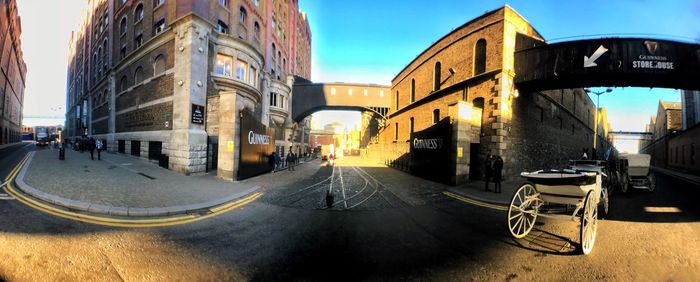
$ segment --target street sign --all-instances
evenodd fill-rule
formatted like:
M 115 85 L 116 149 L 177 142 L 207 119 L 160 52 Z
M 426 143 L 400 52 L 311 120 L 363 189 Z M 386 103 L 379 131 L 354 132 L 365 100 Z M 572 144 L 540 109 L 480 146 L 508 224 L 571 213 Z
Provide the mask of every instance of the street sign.
M 192 104 L 192 117 L 191 119 L 192 123 L 201 124 L 205 123 L 204 122 L 204 106 L 195 104 Z
M 595 62 L 596 58 L 597 59 L 606 52 L 609 50 L 602 45 L 600 45 L 597 49 L 591 56 L 590 59 L 588 56 L 584 56 L 584 68 L 598 66 Z

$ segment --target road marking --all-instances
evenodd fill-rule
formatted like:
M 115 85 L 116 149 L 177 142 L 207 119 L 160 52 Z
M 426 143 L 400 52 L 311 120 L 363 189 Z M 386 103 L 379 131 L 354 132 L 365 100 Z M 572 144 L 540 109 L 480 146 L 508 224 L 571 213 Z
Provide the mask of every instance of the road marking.
M 652 213 L 680 213 L 682 212 L 679 208 L 675 207 L 646 207 L 643 209 L 647 212 Z
M 348 209 L 346 198 L 346 196 L 345 191 L 343 178 L 342 173 L 342 167 L 339 167 L 339 169 L 340 177 L 339 175 L 340 180 L 341 188 L 343 199 L 344 208 L 347 209 Z
M 496 210 L 507 211 L 508 209 L 506 206 L 498 205 L 479 201 L 467 198 L 457 194 L 450 192 L 446 191 L 442 193 L 447 196 L 458 200 L 464 202 L 483 207 L 494 209 Z
M 212 213 L 204 215 L 189 215 L 167 218 L 145 219 L 122 219 L 88 215 L 68 211 L 49 206 L 25 196 L 15 190 L 11 183 L 19 172 L 20 168 L 26 163 L 28 156 L 27 156 L 13 169 L 13 173 L 9 175 L 10 183 L 3 189 L 9 194 L 13 196 L 19 201 L 28 206 L 37 210 L 59 217 L 71 220 L 106 226 L 117 227 L 148 228 L 146 227 L 161 227 L 185 224 L 202 220 L 225 213 L 246 205 L 258 199 L 263 193 L 257 192 L 231 203 L 209 209 Z

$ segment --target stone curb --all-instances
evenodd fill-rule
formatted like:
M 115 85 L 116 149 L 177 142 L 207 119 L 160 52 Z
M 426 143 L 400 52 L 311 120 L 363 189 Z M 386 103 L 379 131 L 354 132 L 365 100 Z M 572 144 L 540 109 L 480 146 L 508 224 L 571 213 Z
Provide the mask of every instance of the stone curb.
M 213 200 L 207 202 L 192 204 L 166 207 L 148 208 L 124 207 L 117 207 L 97 204 L 68 199 L 41 191 L 24 182 L 24 177 L 33 159 L 35 152 L 30 152 L 27 161 L 22 168 L 15 180 L 18 189 L 30 196 L 55 205 L 74 210 L 98 214 L 118 216 L 141 217 L 168 216 L 182 214 L 186 214 L 223 205 L 253 193 L 261 188 L 260 186 L 255 186 L 227 197 Z
M 486 199 L 481 197 L 475 196 L 455 188 L 448 188 L 447 191 L 451 192 L 470 199 L 473 200 L 486 203 L 498 205 L 502 205 L 507 207 L 510 203 L 511 202 L 507 200 L 505 201 L 501 201 L 490 199 Z
M 691 183 L 700 186 L 700 182 L 694 179 L 686 177 L 681 174 L 669 169 L 665 169 L 659 168 L 652 166 L 651 169 L 652 170 L 671 177 L 679 179 L 683 181 Z

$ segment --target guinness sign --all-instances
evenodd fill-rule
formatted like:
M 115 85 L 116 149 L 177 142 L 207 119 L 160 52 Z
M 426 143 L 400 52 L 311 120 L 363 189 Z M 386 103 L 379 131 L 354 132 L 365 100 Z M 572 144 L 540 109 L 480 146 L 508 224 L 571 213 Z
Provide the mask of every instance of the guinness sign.
M 271 171 L 273 167 L 270 161 L 270 157 L 275 148 L 273 136 L 275 136 L 274 129 L 270 129 L 265 126 L 248 110 L 244 110 L 241 119 L 241 123 L 240 136 L 241 140 L 240 145 L 240 159 L 237 178 L 239 180 L 251 177 Z
M 451 146 L 450 140 L 452 140 L 452 126 L 447 118 L 424 130 L 412 133 L 410 141 L 410 170 L 411 174 L 442 183 L 450 184 L 451 178 L 451 172 L 454 171 L 453 166 Z

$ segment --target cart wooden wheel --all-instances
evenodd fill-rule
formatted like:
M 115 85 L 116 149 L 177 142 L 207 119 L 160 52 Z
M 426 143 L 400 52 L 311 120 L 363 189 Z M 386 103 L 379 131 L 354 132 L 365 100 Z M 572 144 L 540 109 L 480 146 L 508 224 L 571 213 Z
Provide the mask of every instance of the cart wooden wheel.
M 654 192 L 656 184 L 655 178 L 654 174 L 650 173 L 647 175 L 647 179 L 649 187 L 649 192 Z
M 629 183 L 629 178 L 627 173 L 626 172 L 622 174 L 620 181 L 620 189 L 622 193 L 626 193 L 630 184 Z
M 600 204 L 602 208 L 602 214 L 603 216 L 607 216 L 609 211 L 609 190 L 606 186 L 602 186 L 604 187 L 601 187 Z
M 541 201 L 537 192 L 533 184 L 526 183 L 519 187 L 516 191 L 512 198 L 508 212 L 508 227 L 513 237 L 518 238 L 523 238 L 530 232 L 534 225 L 536 220 L 539 207 Z
M 596 237 L 597 225 L 597 200 L 593 190 L 588 192 L 584 202 L 583 212 L 582 212 L 580 220 L 580 241 L 582 252 L 585 255 L 590 254 L 594 245 Z

